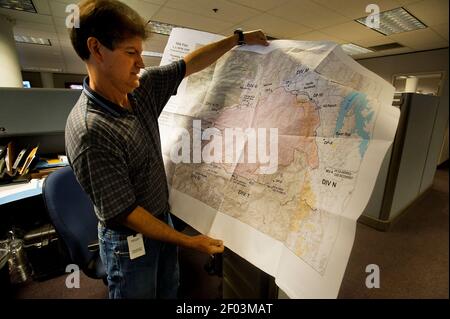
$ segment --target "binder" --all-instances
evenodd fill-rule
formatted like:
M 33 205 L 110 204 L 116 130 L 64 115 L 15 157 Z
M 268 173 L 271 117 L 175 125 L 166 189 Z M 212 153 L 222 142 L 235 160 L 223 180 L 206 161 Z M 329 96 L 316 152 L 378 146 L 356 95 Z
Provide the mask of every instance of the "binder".
M 13 145 L 12 142 L 9 142 L 6 148 L 5 160 L 6 166 L 6 173 L 7 171 L 8 175 L 13 176 L 13 169 L 12 171 L 14 153 L 13 149 Z
M 19 169 L 19 165 L 21 164 L 23 159 L 25 158 L 24 156 L 27 151 L 27 148 L 25 148 L 21 150 L 21 151 L 18 155 L 12 167 L 14 175 L 17 169 L 18 170 Z
M 33 159 L 35 159 L 36 155 L 39 145 L 35 147 L 34 147 L 29 154 L 24 164 L 20 170 L 18 171 L 21 176 L 25 175 L 28 171 L 31 163 L 32 163 Z

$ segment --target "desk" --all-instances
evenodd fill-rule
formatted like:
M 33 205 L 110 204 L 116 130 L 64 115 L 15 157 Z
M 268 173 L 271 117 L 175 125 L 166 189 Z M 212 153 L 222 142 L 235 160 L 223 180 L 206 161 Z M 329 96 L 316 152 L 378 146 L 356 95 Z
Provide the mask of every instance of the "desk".
M 42 194 L 42 186 L 45 179 L 32 179 L 30 182 L 26 183 L 7 185 L 0 186 L 0 205 L 1 205 L 18 200 L 38 195 Z

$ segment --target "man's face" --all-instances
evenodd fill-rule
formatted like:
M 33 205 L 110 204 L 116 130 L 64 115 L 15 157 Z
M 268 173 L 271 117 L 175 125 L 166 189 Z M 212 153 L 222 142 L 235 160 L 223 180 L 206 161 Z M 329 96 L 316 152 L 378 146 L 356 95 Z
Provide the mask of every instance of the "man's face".
M 139 73 L 141 68 L 144 68 L 144 64 L 141 56 L 142 50 L 142 39 L 139 37 L 135 37 L 126 40 L 116 45 L 113 51 L 104 48 L 104 59 L 102 65 L 102 70 L 104 74 L 118 90 L 124 93 L 130 93 L 139 86 Z

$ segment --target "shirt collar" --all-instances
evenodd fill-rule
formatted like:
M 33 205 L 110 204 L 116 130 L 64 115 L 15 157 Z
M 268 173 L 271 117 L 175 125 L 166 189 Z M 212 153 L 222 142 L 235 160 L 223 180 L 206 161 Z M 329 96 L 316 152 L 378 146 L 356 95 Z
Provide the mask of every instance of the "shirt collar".
M 85 77 L 83 81 L 83 91 L 88 98 L 97 105 L 104 109 L 106 111 L 110 113 L 115 116 L 119 116 L 129 114 L 131 114 L 131 112 L 127 110 L 113 102 L 110 101 L 99 94 L 93 90 L 89 86 L 89 77 Z M 135 97 L 131 92 L 128 96 L 134 105 L 135 103 Z

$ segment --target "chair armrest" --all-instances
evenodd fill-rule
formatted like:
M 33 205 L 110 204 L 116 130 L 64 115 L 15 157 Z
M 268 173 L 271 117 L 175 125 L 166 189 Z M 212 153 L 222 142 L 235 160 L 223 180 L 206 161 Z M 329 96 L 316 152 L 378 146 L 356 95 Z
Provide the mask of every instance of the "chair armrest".
M 99 249 L 99 245 L 98 241 L 94 241 L 96 242 L 93 242 L 89 244 L 88 245 L 88 250 L 91 252 L 97 252 Z

